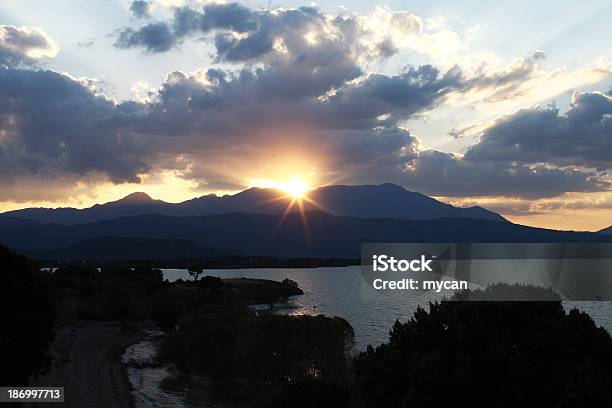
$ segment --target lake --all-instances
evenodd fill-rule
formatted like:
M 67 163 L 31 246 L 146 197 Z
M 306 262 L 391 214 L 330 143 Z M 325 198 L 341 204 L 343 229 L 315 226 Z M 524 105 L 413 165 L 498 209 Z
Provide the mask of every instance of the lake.
M 242 277 L 268 279 L 278 281 L 288 278 L 298 283 L 304 294 L 290 299 L 287 305 L 279 305 L 274 312 L 293 315 L 306 314 L 323 314 L 327 316 L 338 316 L 348 320 L 355 332 L 355 351 L 363 351 L 368 344 L 377 345 L 387 341 L 390 328 L 397 319 L 404 321 L 410 318 L 419 305 L 427 309 L 429 301 L 440 299 L 451 294 L 451 292 L 412 294 L 408 297 L 405 291 L 392 291 L 385 295 L 386 300 L 366 298 L 362 297 L 362 285 L 359 265 L 351 267 L 294 269 L 290 268 L 262 269 L 231 269 L 205 270 L 206 275 L 224 278 L 238 278 Z M 585 311 L 591 315 L 597 324 L 612 332 L 612 302 L 581 301 L 579 302 L 563 302 L 565 309 L 577 308 Z M 188 271 L 183 269 L 162 269 L 165 279 L 172 282 L 178 279 L 191 280 Z

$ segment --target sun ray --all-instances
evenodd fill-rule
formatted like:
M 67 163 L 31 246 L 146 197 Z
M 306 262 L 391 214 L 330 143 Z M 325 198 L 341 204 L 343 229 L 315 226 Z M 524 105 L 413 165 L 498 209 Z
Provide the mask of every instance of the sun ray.
M 263 202 L 269 203 L 286 200 L 288 204 L 280 216 L 275 228 L 275 233 L 280 229 L 285 222 L 288 216 L 294 212 L 300 217 L 304 230 L 306 243 L 309 248 L 313 246 L 308 217 L 308 210 L 320 210 L 324 212 L 330 213 L 330 211 L 315 200 L 308 196 L 311 189 L 305 178 L 294 177 L 284 181 L 266 180 L 251 180 L 250 187 L 265 188 L 271 188 L 278 191 L 278 196 L 267 199 Z
M 296 201 L 295 199 L 291 199 L 287 207 L 284 211 L 280 218 L 278 224 L 277 222 L 276 230 L 283 224 L 286 218 L 291 211 L 292 208 Z
M 307 244 L 309 248 L 310 250 L 312 246 L 312 243 L 309 228 L 308 219 L 306 213 L 304 209 L 303 201 L 302 199 L 298 197 L 297 199 L 298 209 L 302 222 L 304 229 Z

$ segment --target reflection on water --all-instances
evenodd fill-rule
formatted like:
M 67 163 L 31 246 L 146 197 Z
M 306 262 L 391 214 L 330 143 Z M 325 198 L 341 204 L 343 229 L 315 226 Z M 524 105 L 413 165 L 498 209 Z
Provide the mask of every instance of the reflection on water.
M 411 294 L 407 297 L 406 291 L 389 291 L 385 293 L 385 299 L 371 299 L 362 297 L 361 274 L 359 265 L 354 267 L 293 269 L 289 268 L 267 269 L 236 269 L 206 270 L 206 275 L 224 278 L 236 278 L 243 277 L 269 279 L 279 281 L 288 278 L 297 282 L 300 288 L 304 291 L 304 295 L 293 297 L 290 301 L 290 307 L 277 308 L 277 312 L 291 314 L 320 314 L 343 317 L 351 324 L 355 332 L 355 350 L 363 350 L 369 344 L 377 345 L 388 340 L 388 332 L 397 318 L 401 321 L 409 319 L 418 306 L 427 307 L 429 301 L 437 300 L 453 292 Z M 581 302 L 563 302 L 567 309 L 578 308 L 590 314 L 597 324 L 612 332 L 612 302 Z M 179 279 L 190 280 L 187 270 L 173 269 L 163 269 L 165 279 L 172 281 Z

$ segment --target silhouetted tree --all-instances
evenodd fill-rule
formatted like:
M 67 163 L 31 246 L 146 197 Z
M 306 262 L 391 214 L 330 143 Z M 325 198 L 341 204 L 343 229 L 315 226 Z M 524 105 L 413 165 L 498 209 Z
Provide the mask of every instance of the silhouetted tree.
M 196 281 L 200 278 L 198 277 L 204 273 L 204 272 L 203 268 L 199 267 L 189 267 L 188 270 L 188 272 L 195 282 Z

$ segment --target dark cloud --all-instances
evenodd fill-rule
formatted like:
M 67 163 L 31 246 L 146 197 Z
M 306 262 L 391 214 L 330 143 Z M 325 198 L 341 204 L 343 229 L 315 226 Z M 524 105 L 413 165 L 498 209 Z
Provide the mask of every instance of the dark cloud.
M 346 85 L 329 97 L 327 103 L 320 105 L 326 112 L 323 116 L 327 122 L 339 127 L 351 127 L 372 128 L 377 126 L 396 123 L 402 119 L 431 108 L 441 101 L 449 92 L 463 88 L 460 72 L 454 69 L 444 73 L 429 64 L 418 67 L 409 67 L 403 74 L 391 77 L 378 74 L 370 74 L 362 81 Z
M 355 129 L 371 132 L 382 126 L 393 129 L 397 121 L 434 106 L 442 100 L 448 92 L 461 85 L 455 72 L 442 73 L 430 66 L 410 68 L 403 75 L 392 77 L 371 74 L 362 80 L 350 82 L 362 73 L 355 64 L 343 64 L 341 60 L 337 65 L 322 66 L 318 70 L 308 66 L 281 65 L 254 69 L 244 69 L 235 74 L 217 69 L 211 69 L 191 75 L 175 72 L 169 75 L 159 92 L 157 100 L 149 106 L 151 131 L 170 132 L 176 134 L 223 134 L 226 139 L 233 134 L 251 134 L 271 126 L 289 123 L 328 131 Z M 325 95 L 331 90 L 335 90 L 330 96 Z
M 323 59 L 338 53 L 337 58 L 354 59 L 358 57 L 382 58 L 392 56 L 397 50 L 390 42 L 390 38 L 384 38 L 375 42 L 364 40 L 365 32 L 357 16 L 330 17 L 324 14 L 316 7 L 301 7 L 296 9 L 254 10 L 237 3 L 218 4 L 212 3 L 204 6 L 201 11 L 188 7 L 175 8 L 172 21 L 150 24 L 138 29 L 124 28 L 119 33 L 119 37 L 115 45 L 120 48 L 132 48 L 139 47 L 151 52 L 162 52 L 167 51 L 188 37 L 195 37 L 210 34 L 214 36 L 214 42 L 218 59 L 233 62 L 242 62 L 254 60 L 289 59 L 310 65 L 322 65 Z M 399 11 L 393 21 L 403 25 L 403 30 L 420 30 L 420 18 Z M 152 36 L 148 33 L 152 30 L 151 26 L 165 35 Z
M 502 118 L 484 131 L 479 142 L 466 152 L 466 158 L 473 161 L 519 160 L 530 163 L 549 163 L 561 166 L 579 166 L 601 170 L 612 170 L 612 97 L 598 92 L 575 92 L 572 97 L 571 106 L 564 115 L 555 107 L 523 109 L 514 114 Z
M 150 23 L 138 29 L 126 28 L 119 32 L 119 36 L 115 44 L 118 48 L 128 48 L 141 47 L 150 52 L 165 52 L 181 42 L 183 38 L 192 35 L 205 34 L 215 30 L 224 30 L 229 32 L 240 33 L 255 31 L 258 27 L 261 15 L 237 3 L 219 4 L 213 4 L 205 5 L 202 12 L 188 7 L 175 8 L 173 21 Z M 218 41 L 223 46 L 229 47 L 229 38 L 225 42 L 219 37 Z M 249 44 L 255 47 L 257 42 L 252 39 Z M 132 7 L 137 3 L 145 3 L 143 2 L 133 2 Z
M 130 11 L 134 17 L 139 18 L 149 18 L 151 15 L 151 2 L 142 0 L 136 0 L 131 3 L 130 7 Z
M 130 132 L 129 125 L 134 121 L 138 108 L 129 103 L 119 105 L 101 96 L 96 95 L 84 84 L 74 79 L 52 71 L 33 71 L 14 69 L 2 69 L 0 73 L 0 154 L 3 167 L 0 184 L 23 177 L 44 180 L 81 180 L 89 177 L 93 179 L 104 177 L 117 183 L 139 181 L 138 175 L 150 170 L 144 161 L 142 144 L 136 135 Z
M 162 22 L 158 22 L 148 24 L 137 30 L 126 28 L 120 32 L 114 44 L 116 47 L 125 49 L 140 46 L 144 47 L 149 52 L 155 53 L 167 51 L 173 47 L 176 43 L 176 39 L 174 35 L 166 24 Z
M 609 190 L 612 186 L 609 180 L 600 178 L 596 173 L 569 169 L 552 168 L 547 166 L 529 165 L 521 162 L 503 161 L 470 161 L 456 155 L 432 150 L 419 152 L 419 157 L 407 163 L 405 174 L 402 179 L 405 186 L 433 195 L 452 197 L 487 196 L 503 196 L 528 198 L 532 199 L 557 196 L 565 192 L 588 192 Z
M 214 3 L 204 6 L 204 12 L 201 16 L 201 23 L 200 28 L 204 33 L 215 29 L 223 29 L 241 33 L 253 31 L 257 29 L 260 22 L 260 16 L 268 14 L 263 12 L 259 14 L 246 7 L 234 2 L 235 3 L 219 4 Z
M 24 26 L 20 27 L 0 25 L 0 67 L 9 67 L 35 64 L 41 57 L 54 57 L 57 53 L 59 48 L 55 42 L 41 29 L 36 27 L 28 27 Z

